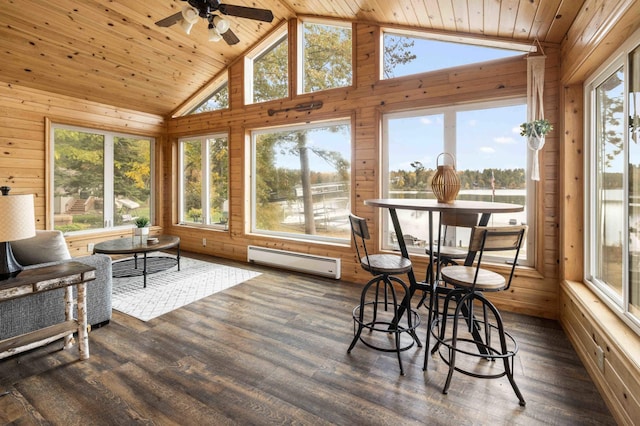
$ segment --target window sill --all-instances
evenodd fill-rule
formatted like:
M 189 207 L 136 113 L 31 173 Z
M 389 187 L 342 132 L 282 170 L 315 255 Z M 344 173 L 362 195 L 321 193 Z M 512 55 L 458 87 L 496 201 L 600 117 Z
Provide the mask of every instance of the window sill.
M 636 333 L 592 292 L 584 283 L 564 280 L 561 284 L 561 299 L 560 315 L 561 323 L 568 337 L 615 418 L 621 424 L 633 424 L 635 419 L 640 418 L 640 402 L 637 398 L 640 394 L 640 336 Z

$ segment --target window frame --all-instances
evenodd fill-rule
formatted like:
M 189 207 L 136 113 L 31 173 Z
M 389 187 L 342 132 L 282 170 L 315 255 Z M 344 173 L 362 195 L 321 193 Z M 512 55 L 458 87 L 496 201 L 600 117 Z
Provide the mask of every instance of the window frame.
M 388 123 L 390 119 L 440 114 L 443 115 L 443 151 L 453 154 L 457 158 L 456 152 L 457 132 L 456 119 L 455 115 L 460 112 L 513 106 L 526 104 L 526 97 L 513 97 L 503 99 L 487 101 L 480 101 L 437 107 L 427 107 L 405 110 L 384 112 L 381 116 L 381 127 L 382 131 L 381 144 L 381 196 L 386 199 L 389 192 L 389 127 Z M 527 238 L 525 242 L 527 258 L 518 258 L 518 266 L 536 267 L 537 263 L 535 238 L 537 225 L 536 218 L 537 206 L 536 187 L 535 182 L 529 178 L 529 169 L 533 153 L 531 149 L 526 149 L 525 183 L 526 199 L 525 213 L 528 227 Z M 394 230 L 388 215 L 383 215 L 381 223 L 381 236 L 387 236 Z M 395 250 L 396 248 L 386 243 L 387 238 L 382 237 L 381 246 L 383 250 Z M 504 263 L 502 258 L 487 256 L 488 261 L 495 261 L 499 263 Z M 426 256 L 424 249 L 410 253 L 417 256 Z
M 597 277 L 597 252 L 595 239 L 597 222 L 595 215 L 598 208 L 595 184 L 597 169 L 596 155 L 598 146 L 596 139 L 596 89 L 622 67 L 624 76 L 623 111 L 624 120 L 623 125 L 623 161 L 624 165 L 623 174 L 622 200 L 623 212 L 622 235 L 629 235 L 629 130 L 629 97 L 631 77 L 629 73 L 630 66 L 629 53 L 640 46 L 640 31 L 636 31 L 611 55 L 584 81 L 584 148 L 585 152 L 583 168 L 584 172 L 584 202 L 583 211 L 585 232 L 583 236 L 584 254 L 584 262 L 583 281 L 588 288 L 627 325 L 637 334 L 640 334 L 640 315 L 635 315 L 631 312 L 629 267 L 629 238 L 622 238 L 622 292 L 619 296 L 612 288 Z
M 354 31 L 353 24 L 349 22 L 338 21 L 326 19 L 308 18 L 299 20 L 297 27 L 297 43 L 296 54 L 297 58 L 296 83 L 296 90 L 298 95 L 313 94 L 328 90 L 343 89 L 353 87 L 355 83 L 355 59 L 354 55 L 355 49 Z M 315 91 L 308 92 L 304 91 L 305 72 L 304 55 L 304 24 L 311 24 L 347 28 L 351 31 L 351 83 L 346 86 L 341 86 Z
M 210 91 L 207 91 L 208 95 L 202 100 L 189 109 L 182 115 L 186 116 L 189 115 L 202 114 L 208 112 L 226 110 L 230 109 L 229 85 L 227 73 L 224 73 L 223 77 L 216 80 L 214 85 L 212 86 L 214 89 Z M 218 108 L 206 111 L 196 112 L 200 108 L 207 103 L 214 96 L 225 88 L 227 89 L 227 107 Z
M 274 30 L 271 34 L 263 39 L 261 43 L 250 52 L 245 55 L 244 60 L 244 104 L 249 105 L 275 101 L 275 99 L 260 101 L 254 101 L 254 87 L 253 83 L 254 77 L 254 61 L 259 59 L 275 47 L 280 42 L 284 39 L 288 42 L 288 51 L 291 51 L 289 40 L 289 33 L 287 24 L 283 24 L 278 28 Z M 289 53 L 287 66 L 288 74 L 287 95 L 280 99 L 286 99 L 291 97 L 291 64 Z
M 150 143 L 150 175 L 149 216 L 151 224 L 155 224 L 156 208 L 155 197 L 155 156 L 156 142 L 155 138 L 147 135 L 133 134 L 88 127 L 52 122 L 50 126 L 49 145 L 50 156 L 48 161 L 51 166 L 49 174 L 49 192 L 53 197 L 55 193 L 55 131 L 59 129 L 103 135 L 104 139 L 104 162 L 103 166 L 104 174 L 103 227 L 77 231 L 66 231 L 63 235 L 85 235 L 99 233 L 111 230 L 134 228 L 136 224 L 113 225 L 115 213 L 113 209 L 114 201 L 114 173 L 113 169 L 114 157 L 114 138 L 141 138 L 148 139 Z M 55 229 L 55 203 L 52 202 L 49 210 L 48 229 Z M 111 168 L 106 167 L 110 164 Z
M 439 42 L 443 42 L 474 46 L 481 48 L 501 49 L 515 51 L 519 51 L 524 55 L 537 52 L 537 46 L 527 43 L 523 43 L 515 41 L 509 41 L 485 38 L 480 39 L 472 37 L 467 37 L 460 35 L 452 35 L 441 33 L 428 33 L 410 30 L 406 30 L 398 28 L 382 27 L 380 30 L 380 37 L 379 41 L 380 51 L 378 62 L 378 79 L 381 81 L 392 80 L 396 78 L 403 78 L 424 73 L 437 72 L 451 67 L 433 70 L 425 70 L 414 73 L 390 77 L 388 78 L 384 76 L 384 64 L 385 60 L 384 53 L 385 46 L 384 42 L 385 34 L 395 35 L 402 37 L 413 38 Z M 499 59 L 489 59 L 484 61 L 474 62 L 459 66 L 468 66 L 477 63 L 481 63 Z
M 268 230 L 257 229 L 256 225 L 257 221 L 257 203 L 256 199 L 257 191 L 257 181 L 254 177 L 257 175 L 256 168 L 256 136 L 267 133 L 271 133 L 285 130 L 290 131 L 305 129 L 343 125 L 349 125 L 350 155 L 349 160 L 351 165 L 350 172 L 350 182 L 349 205 L 353 203 L 354 196 L 353 187 L 353 168 L 354 148 L 353 117 L 347 116 L 325 120 L 321 120 L 262 128 L 256 128 L 252 129 L 247 132 L 247 148 L 250 153 L 247 166 L 250 176 L 247 187 L 251 189 L 247 200 L 247 234 L 271 238 L 284 239 L 306 242 L 332 244 L 336 245 L 349 246 L 351 242 L 351 232 L 344 238 L 326 237 L 326 236 L 284 232 Z
M 178 139 L 178 215 L 177 226 L 184 226 L 211 229 L 221 231 L 229 231 L 228 218 L 226 223 L 208 223 L 210 218 L 210 207 L 209 202 L 210 192 L 209 190 L 210 186 L 209 173 L 202 173 L 201 190 L 201 200 L 203 223 L 198 223 L 184 220 L 184 176 L 183 172 L 184 168 L 184 152 L 183 147 L 185 143 L 200 140 L 201 152 L 201 159 L 200 170 L 209 170 L 209 153 L 210 153 L 208 141 L 211 139 L 227 138 L 227 153 L 229 149 L 229 132 L 225 131 L 220 131 L 201 135 L 189 136 L 184 136 Z M 227 206 L 229 206 L 230 190 L 229 156 L 227 158 Z M 229 211 L 226 216 L 229 217 Z

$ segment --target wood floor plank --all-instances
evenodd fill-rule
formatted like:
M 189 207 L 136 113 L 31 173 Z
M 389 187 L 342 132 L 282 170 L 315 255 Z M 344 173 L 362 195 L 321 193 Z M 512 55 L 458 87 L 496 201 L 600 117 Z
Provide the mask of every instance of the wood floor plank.
M 91 358 L 78 362 L 76 347 L 64 351 L 60 342 L 0 361 L 0 393 L 9 392 L 0 398 L 0 423 L 85 425 L 90 424 L 224 425 L 229 424 L 369 424 L 427 424 L 448 425 L 471 424 L 552 424 L 611 425 L 615 422 L 557 322 L 509 313 L 502 313 L 507 327 L 521 346 L 515 362 L 515 378 L 528 404 L 521 408 L 506 378 L 485 381 L 455 373 L 447 396 L 441 392 L 448 370 L 438 356 L 430 357 L 428 371 L 421 371 L 425 348 L 414 347 L 402 354 L 406 376 L 400 376 L 396 355 L 373 350 L 358 342 L 349 355 L 346 351 L 353 336 L 352 311 L 363 283 L 350 283 L 193 255 L 201 259 L 259 271 L 262 275 L 145 323 L 116 311 L 110 324 L 90 332 Z M 422 307 L 418 336 L 425 342 L 427 310 Z

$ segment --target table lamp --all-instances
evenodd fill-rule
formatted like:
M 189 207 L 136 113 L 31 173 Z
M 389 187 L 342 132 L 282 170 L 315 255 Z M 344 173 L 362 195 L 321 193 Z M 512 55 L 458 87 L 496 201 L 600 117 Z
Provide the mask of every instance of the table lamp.
M 29 238 L 36 236 L 35 227 L 34 198 L 33 194 L 17 195 L 9 195 L 10 188 L 3 185 L 0 189 L 2 196 L 0 196 L 0 280 L 5 280 L 19 274 L 23 269 L 21 265 L 15 259 L 11 248 L 10 241 L 14 241 Z

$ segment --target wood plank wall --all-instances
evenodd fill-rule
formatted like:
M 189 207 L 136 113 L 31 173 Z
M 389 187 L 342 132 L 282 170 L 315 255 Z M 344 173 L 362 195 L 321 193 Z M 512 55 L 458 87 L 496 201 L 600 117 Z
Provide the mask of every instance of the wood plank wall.
M 13 194 L 35 193 L 35 202 L 37 229 L 47 229 L 47 166 L 46 161 L 48 149 L 47 142 L 48 123 L 52 122 L 155 137 L 161 142 L 165 136 L 166 127 L 164 118 L 131 110 L 123 110 L 100 104 L 26 88 L 6 83 L 0 85 L 0 185 L 10 186 Z M 73 256 L 87 254 L 87 242 L 95 242 L 120 235 L 112 232 L 104 235 L 79 238 L 67 240 Z
M 562 122 L 560 208 L 560 229 L 561 279 L 565 280 L 561 286 L 560 320 L 565 331 L 618 423 L 628 425 L 636 424 L 640 415 L 640 367 L 640 338 L 584 284 L 584 227 L 583 212 L 585 199 L 584 188 L 584 155 L 587 141 L 584 140 L 584 83 L 625 40 L 640 27 L 640 2 L 627 0 L 607 1 L 589 0 L 585 4 L 561 46 Z M 601 369 L 597 361 L 599 348 L 603 351 L 603 365 Z
M 177 221 L 175 182 L 177 173 L 175 161 L 165 163 L 173 179 L 166 182 L 165 193 L 174 198 L 164 205 L 166 218 L 173 218 L 163 224 L 168 232 L 181 236 L 185 249 L 240 260 L 246 260 L 246 245 L 252 244 L 318 255 L 342 257 L 342 279 L 358 282 L 368 280 L 367 273 L 362 271 L 351 247 L 270 238 L 248 234 L 248 181 L 245 176 L 248 169 L 247 139 L 250 129 L 324 119 L 352 117 L 354 146 L 352 164 L 352 212 L 366 218 L 376 230 L 380 220 L 380 210 L 362 205 L 364 199 L 380 197 L 379 157 L 381 115 L 387 112 L 493 99 L 526 96 L 526 60 L 521 57 L 379 82 L 377 75 L 379 53 L 376 49 L 381 32 L 377 26 L 357 24 L 354 32 L 356 41 L 355 85 L 349 88 L 337 89 L 311 95 L 295 95 L 286 100 L 243 106 L 243 62 L 239 61 L 231 67 L 229 77 L 231 110 L 171 119 L 168 124 L 169 143 L 165 148 L 165 159 L 176 158 L 178 137 L 217 131 L 229 131 L 231 191 L 229 232 L 209 231 L 175 225 Z M 558 318 L 558 184 L 559 133 L 554 132 L 547 139 L 541 163 L 542 179 L 537 187 L 538 214 L 535 233 L 537 262 L 535 269 L 520 269 L 511 290 L 494 297 L 494 301 L 503 309 L 549 318 Z M 544 46 L 547 59 L 545 82 L 545 116 L 555 123 L 558 119 L 559 85 L 559 46 Z M 268 108 L 281 109 L 312 100 L 321 100 L 325 103 L 321 110 L 302 113 L 292 112 L 267 116 Z M 423 257 L 416 260 L 418 275 L 423 277 L 427 259 Z M 202 246 L 202 237 L 207 237 L 207 247 Z

